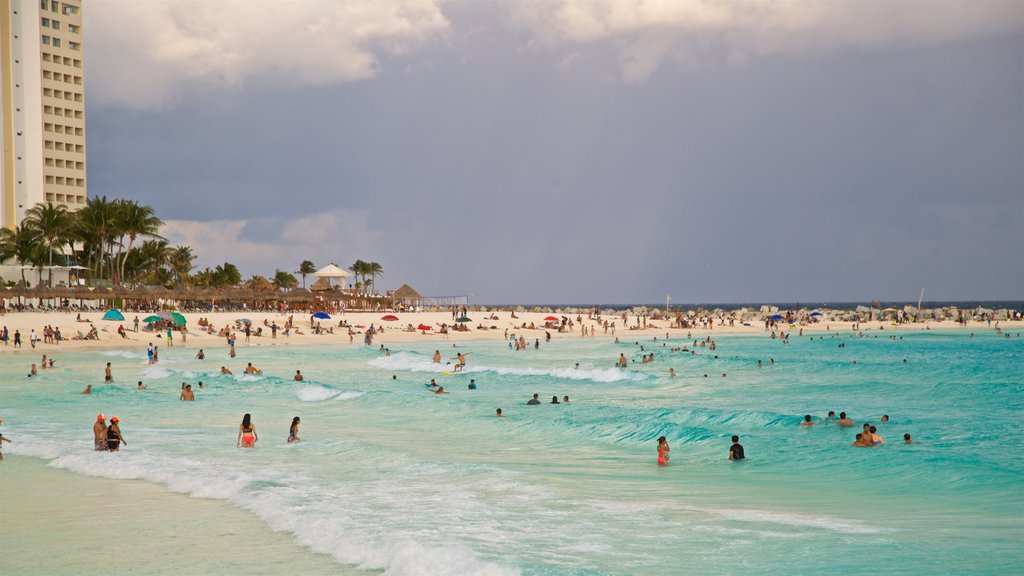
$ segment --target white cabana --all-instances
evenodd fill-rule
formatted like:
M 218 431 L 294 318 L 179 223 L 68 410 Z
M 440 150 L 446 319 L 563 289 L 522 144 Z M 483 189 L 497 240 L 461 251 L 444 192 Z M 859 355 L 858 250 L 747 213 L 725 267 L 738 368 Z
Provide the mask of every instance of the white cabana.
M 318 278 L 333 279 L 342 279 L 342 284 L 345 278 L 350 277 L 350 273 L 333 263 L 331 263 L 313 273 L 313 276 Z

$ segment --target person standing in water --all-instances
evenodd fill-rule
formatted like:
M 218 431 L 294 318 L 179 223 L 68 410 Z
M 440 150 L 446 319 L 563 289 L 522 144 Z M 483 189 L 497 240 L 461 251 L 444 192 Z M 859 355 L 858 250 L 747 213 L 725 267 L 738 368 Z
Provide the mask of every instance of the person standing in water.
M 107 432 L 106 419 L 104 415 L 101 413 L 97 415 L 97 419 L 93 426 L 94 436 L 94 449 L 98 451 L 104 451 L 107 447 Z
M 104 381 L 108 383 L 113 382 L 111 363 L 107 361 L 105 368 L 105 374 Z
M 288 443 L 298 442 L 302 439 L 297 436 L 299 427 L 300 419 L 298 416 L 295 416 L 292 421 L 289 432 Z
M 4 441 L 9 443 L 13 442 L 9 439 L 4 437 L 1 431 L 0 433 L 0 461 L 4 460 L 3 459 L 2 447 Z M 4 419 L 0 419 L 0 424 L 2 424 Z M 500 410 L 499 408 L 499 412 L 500 414 Z
M 739 436 L 733 434 L 732 439 L 732 445 L 729 450 L 729 460 L 741 460 L 745 459 L 745 455 L 743 446 L 739 442 Z
M 110 452 L 115 452 L 119 450 L 119 444 L 122 443 L 126 446 L 128 446 L 122 435 L 119 426 L 119 419 L 114 415 L 110 420 L 110 424 L 107 429 L 106 436 L 107 450 Z
M 243 417 L 242 423 L 240 425 L 238 435 L 236 439 L 236 447 L 254 448 L 255 443 L 258 439 L 256 432 L 255 427 L 251 422 L 251 415 L 247 412 Z
M 657 455 L 657 464 L 664 466 L 668 464 L 670 458 L 669 454 L 670 448 L 665 436 L 661 436 L 658 440 Z

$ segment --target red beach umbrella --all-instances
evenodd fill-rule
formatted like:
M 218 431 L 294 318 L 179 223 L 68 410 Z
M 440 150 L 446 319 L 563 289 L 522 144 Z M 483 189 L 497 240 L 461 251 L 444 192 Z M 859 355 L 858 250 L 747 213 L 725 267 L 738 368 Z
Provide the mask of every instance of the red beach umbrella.
M 548 316 L 544 318 L 544 321 L 556 321 L 559 319 L 553 316 Z
M 381 316 L 381 320 L 386 321 L 398 321 L 399 319 L 397 316 L 393 315 L 386 315 L 382 317 Z

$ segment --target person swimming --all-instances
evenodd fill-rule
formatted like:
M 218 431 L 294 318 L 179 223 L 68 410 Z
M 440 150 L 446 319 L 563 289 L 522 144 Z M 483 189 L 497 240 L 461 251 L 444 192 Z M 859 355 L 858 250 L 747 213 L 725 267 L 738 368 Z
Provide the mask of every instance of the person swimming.
M 811 415 L 808 414 L 804 416 L 804 420 L 805 421 L 801 422 L 801 426 L 810 426 L 814 425 L 814 423 Z
M 670 458 L 669 454 L 670 448 L 665 435 L 658 438 L 657 455 L 657 461 L 658 465 L 664 466 L 668 464 Z

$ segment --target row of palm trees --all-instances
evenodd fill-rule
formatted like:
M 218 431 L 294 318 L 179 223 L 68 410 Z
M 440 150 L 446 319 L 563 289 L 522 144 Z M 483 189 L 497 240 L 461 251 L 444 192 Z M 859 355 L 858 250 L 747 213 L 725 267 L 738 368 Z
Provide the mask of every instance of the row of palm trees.
M 29 209 L 21 224 L 13 229 L 0 229 L 0 262 L 14 261 L 22 267 L 22 282 L 25 283 L 24 267 L 49 267 L 48 283 L 52 285 L 53 265 L 81 265 L 92 279 L 110 280 L 114 285 L 137 284 L 207 288 L 270 285 L 282 291 L 298 287 L 298 281 L 292 273 L 278 269 L 270 280 L 257 274 L 244 282 L 238 267 L 228 262 L 193 273 L 196 256 L 190 246 L 172 246 L 158 233 L 163 222 L 151 207 L 129 200 L 117 199 L 109 200 L 104 196 L 89 198 L 83 208 L 75 212 L 70 211 L 63 205 L 51 202 L 41 203 Z M 376 279 L 384 274 L 380 263 L 357 260 L 349 269 L 356 277 L 355 288 L 357 292 L 374 288 Z M 311 260 L 303 260 L 295 274 L 302 276 L 302 287 L 306 287 L 306 277 L 318 270 Z
M 156 216 L 153 208 L 131 200 L 109 199 L 104 196 L 90 198 L 82 209 L 72 213 L 64 205 L 51 202 L 40 203 L 30 208 L 19 227 L 0 230 L 0 261 L 13 260 L 22 266 L 49 267 L 48 283 L 52 284 L 53 266 L 77 264 L 85 267 L 91 277 L 119 284 L 128 281 L 161 284 L 183 278 L 192 267 L 193 255 L 190 248 L 185 246 L 172 247 L 158 234 L 163 221 Z

